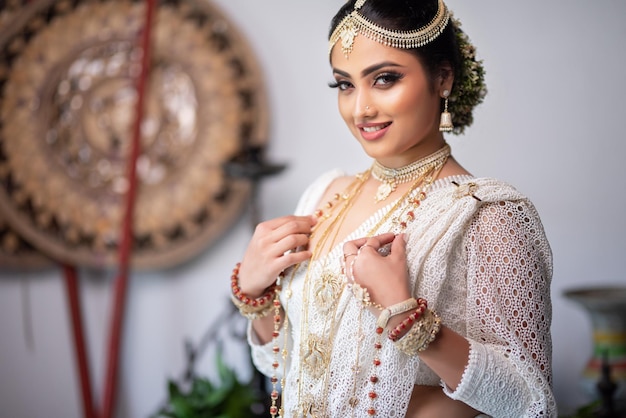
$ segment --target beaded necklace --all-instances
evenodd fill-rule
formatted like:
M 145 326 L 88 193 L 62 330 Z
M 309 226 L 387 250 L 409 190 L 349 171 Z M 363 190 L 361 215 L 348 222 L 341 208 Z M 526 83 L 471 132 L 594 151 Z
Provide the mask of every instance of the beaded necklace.
M 396 190 L 398 184 L 413 182 L 421 178 L 435 167 L 439 166 L 450 156 L 450 146 L 446 143 L 441 149 L 421 159 L 400 168 L 392 168 L 386 167 L 375 160 L 371 169 L 372 177 L 381 182 L 375 197 L 375 202 L 384 201 L 390 194 Z
M 321 276 L 313 284 L 313 278 L 311 273 L 312 261 L 308 266 L 304 281 L 303 296 L 303 315 L 300 339 L 300 375 L 298 385 L 298 405 L 302 397 L 304 380 L 303 375 L 304 371 L 310 376 L 319 379 L 320 374 L 322 378 L 320 383 L 327 388 L 328 374 L 324 372 L 328 369 L 331 358 L 333 338 L 332 325 L 332 320 L 336 315 L 338 304 L 338 299 L 342 292 L 346 281 L 341 281 L 337 275 L 327 269 L 328 254 L 324 257 L 325 261 Z M 344 204 L 328 226 L 316 246 L 313 254 L 319 254 L 325 249 L 329 253 L 335 244 L 340 228 L 353 205 L 356 198 L 360 193 L 369 175 L 369 171 L 364 175 L 358 177 L 356 181 L 360 181 L 355 191 Z M 313 295 L 315 308 L 326 315 L 321 335 L 315 335 L 308 332 L 309 318 L 309 299 Z M 320 409 L 320 405 L 312 398 L 303 403 L 305 412 Z M 328 239 L 332 231 L 332 240 Z M 324 338 L 325 334 L 330 334 L 328 338 Z
M 379 222 L 368 232 L 367 236 L 373 236 L 398 208 L 400 202 L 405 202 L 404 206 L 392 220 L 392 231 L 397 233 L 404 230 L 408 227 L 408 223 L 415 220 L 415 211 L 426 197 L 426 191 L 437 177 L 443 166 L 447 160 L 447 156 L 437 165 L 433 166 L 429 172 L 424 173 L 422 177 L 415 182 L 409 190 Z M 369 379 L 370 389 L 368 394 L 369 402 L 367 413 L 370 416 L 376 416 L 376 411 L 375 402 L 378 397 L 376 387 L 379 382 L 378 371 L 382 363 L 380 356 L 382 349 L 382 335 L 384 327 L 377 326 L 375 330 L 374 357 L 371 367 L 371 373 Z M 366 303 L 361 303 L 361 310 L 365 309 L 367 305 Z M 359 329 L 363 324 L 359 322 Z M 415 196 L 412 195 L 417 192 Z

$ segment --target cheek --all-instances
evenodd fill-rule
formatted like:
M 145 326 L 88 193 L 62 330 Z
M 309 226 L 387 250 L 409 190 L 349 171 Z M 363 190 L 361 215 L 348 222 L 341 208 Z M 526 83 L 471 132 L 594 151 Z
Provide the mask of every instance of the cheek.
M 338 109 L 341 116 L 343 120 L 347 123 L 351 122 L 352 120 L 352 110 L 351 106 L 350 101 L 347 97 L 343 96 L 340 95 L 338 99 Z
M 398 116 L 405 116 L 420 122 L 423 123 L 434 118 L 438 118 L 438 98 L 427 91 L 421 91 L 418 93 L 399 95 L 393 100 L 388 103 L 394 107 L 395 111 Z

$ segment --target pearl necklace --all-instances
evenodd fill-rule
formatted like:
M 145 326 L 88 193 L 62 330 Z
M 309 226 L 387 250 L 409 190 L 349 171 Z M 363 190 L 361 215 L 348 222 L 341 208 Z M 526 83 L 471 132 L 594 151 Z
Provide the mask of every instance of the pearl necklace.
M 375 197 L 375 202 L 377 203 L 385 200 L 392 192 L 396 190 L 398 184 L 411 182 L 416 180 L 435 167 L 439 165 L 451 155 L 450 146 L 446 143 L 441 149 L 425 157 L 400 168 L 392 168 L 386 167 L 374 160 L 371 170 L 371 176 L 382 183 L 378 188 Z

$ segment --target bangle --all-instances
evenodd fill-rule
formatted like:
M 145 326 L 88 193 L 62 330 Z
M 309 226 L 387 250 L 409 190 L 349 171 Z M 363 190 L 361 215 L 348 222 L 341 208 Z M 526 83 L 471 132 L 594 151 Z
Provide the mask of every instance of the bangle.
M 231 288 L 232 290 L 231 299 L 242 315 L 249 319 L 255 319 L 262 318 L 268 315 L 273 305 L 272 300 L 275 293 L 279 291 L 279 287 L 275 284 L 269 287 L 263 295 L 257 298 L 251 298 L 241 291 L 238 283 L 239 279 L 239 270 L 241 263 L 237 263 L 233 270 L 231 277 Z
M 376 324 L 377 328 L 381 328 L 384 329 L 387 325 L 390 318 L 397 315 L 407 312 L 418 307 L 418 301 L 414 298 L 410 298 L 404 301 L 383 309 L 377 320 Z
M 441 319 L 439 315 L 435 312 L 429 310 L 430 315 L 431 319 L 429 324 L 429 328 L 424 330 L 427 332 L 422 333 L 421 338 L 418 339 L 418 343 L 416 348 L 419 353 L 427 349 L 430 344 L 435 340 L 440 330 L 441 323 Z
M 406 354 L 412 356 L 427 349 L 430 344 L 434 341 L 440 330 L 441 323 L 441 319 L 437 313 L 429 309 L 424 312 L 419 321 L 415 322 L 406 334 L 401 338 L 394 342 L 397 348 Z
M 418 305 L 414 312 L 413 312 L 392 330 L 389 332 L 388 336 L 390 340 L 395 342 L 399 339 L 400 335 L 403 331 L 412 327 L 413 323 L 419 320 L 419 319 L 427 309 L 427 301 L 421 298 L 417 300 Z

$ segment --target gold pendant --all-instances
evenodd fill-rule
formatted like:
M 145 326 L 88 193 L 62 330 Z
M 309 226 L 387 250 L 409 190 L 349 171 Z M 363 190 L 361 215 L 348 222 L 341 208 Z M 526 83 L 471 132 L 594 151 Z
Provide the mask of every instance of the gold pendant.
M 295 418 L 321 418 L 325 415 L 321 406 L 310 394 L 305 396 L 300 405 L 297 409 L 292 411 L 292 413 Z
M 384 182 L 378 187 L 377 192 L 375 198 L 375 202 L 377 203 L 386 199 L 396 188 L 397 187 L 395 182 Z
M 351 287 L 354 296 L 357 301 L 363 306 L 369 306 L 372 304 L 370 295 L 367 289 L 361 286 L 357 283 L 353 283 Z
M 338 277 L 330 271 L 326 270 L 322 274 L 316 285 L 314 292 L 315 301 L 319 311 L 326 312 L 331 309 L 338 299 L 341 289 L 341 283 Z
M 330 361 L 330 357 L 327 345 L 324 339 L 314 335 L 311 335 L 306 342 L 306 351 L 303 357 L 303 363 L 305 368 L 309 375 L 316 379 L 320 378 L 328 369 Z

